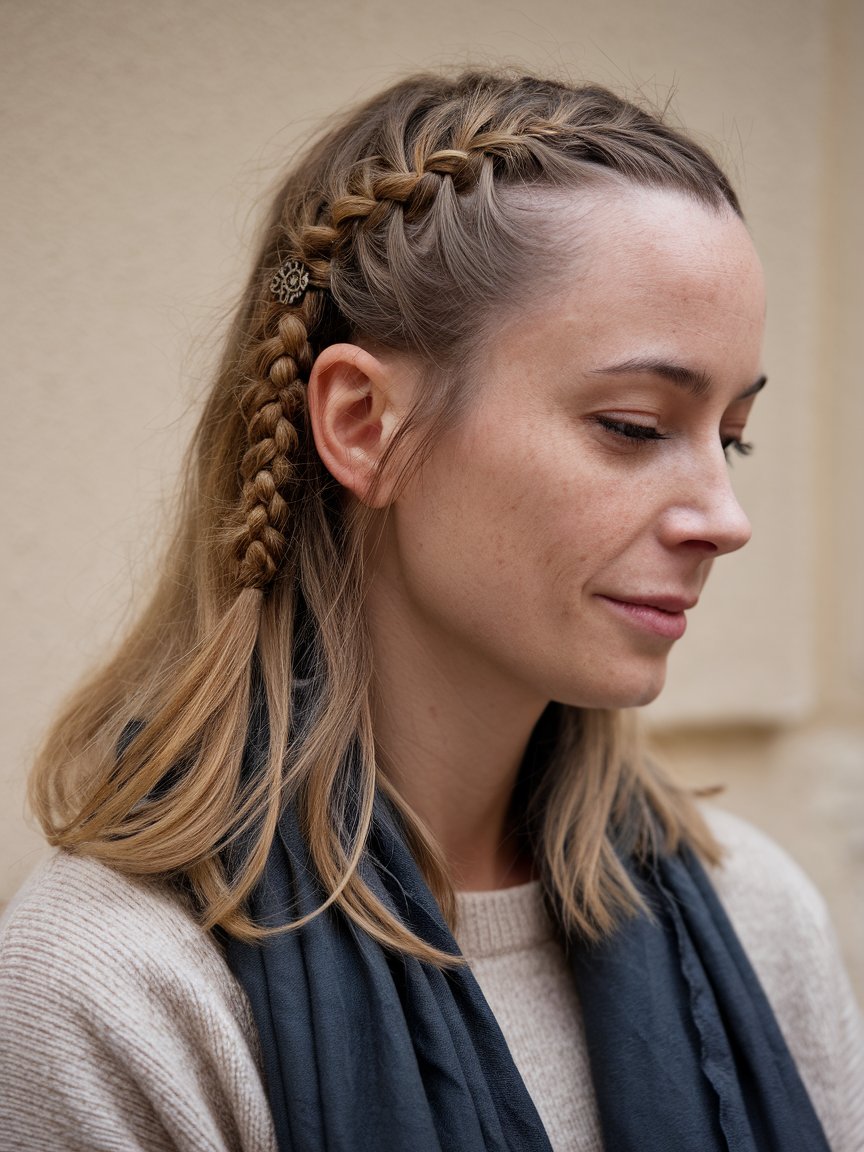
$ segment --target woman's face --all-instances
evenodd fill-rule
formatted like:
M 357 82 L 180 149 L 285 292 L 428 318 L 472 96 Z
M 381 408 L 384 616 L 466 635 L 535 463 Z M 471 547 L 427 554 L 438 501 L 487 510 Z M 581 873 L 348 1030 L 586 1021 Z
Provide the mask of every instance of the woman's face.
M 580 215 L 578 255 L 566 259 L 560 288 L 538 292 L 535 305 L 508 318 L 490 344 L 470 407 L 460 422 L 437 442 L 428 461 L 393 504 L 376 579 L 391 616 L 461 675 L 481 677 L 491 686 L 502 679 L 546 699 L 587 707 L 630 707 L 651 701 L 663 686 L 667 655 L 685 628 L 684 610 L 694 607 L 715 558 L 739 548 L 750 538 L 750 526 L 732 491 L 724 446 L 741 439 L 760 376 L 764 309 L 762 272 L 745 227 L 730 211 L 716 212 L 673 192 L 629 189 Z

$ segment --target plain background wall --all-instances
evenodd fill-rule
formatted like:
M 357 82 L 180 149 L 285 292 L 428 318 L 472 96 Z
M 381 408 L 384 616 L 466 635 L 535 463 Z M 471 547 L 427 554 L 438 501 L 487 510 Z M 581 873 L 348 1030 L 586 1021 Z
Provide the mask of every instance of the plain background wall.
M 804 864 L 829 899 L 853 975 L 864 994 L 864 544 L 860 440 L 864 406 L 857 365 L 862 296 L 862 138 L 864 14 L 855 0 L 606 0 L 538 0 L 515 6 L 484 0 L 326 2 L 316 5 L 259 0 L 153 0 L 145 5 L 122 0 L 0 2 L 2 122 L 2 455 L 5 558 L 0 603 L 4 640 L 0 840 L 0 899 L 10 895 L 39 854 L 39 838 L 23 818 L 23 781 L 34 744 L 58 700 L 124 621 L 130 592 L 142 593 L 166 497 L 219 341 L 220 324 L 239 289 L 260 201 L 297 144 L 332 112 L 409 71 L 441 64 L 504 62 L 574 79 L 592 79 L 663 104 L 672 93 L 675 114 L 731 171 L 766 269 L 770 297 L 766 368 L 771 381 L 751 421 L 756 456 L 735 466 L 736 486 L 755 526 L 752 545 L 719 564 L 684 644 L 674 653 L 667 692 L 648 712 L 661 748 L 688 780 L 728 782 L 725 803 L 767 828 Z

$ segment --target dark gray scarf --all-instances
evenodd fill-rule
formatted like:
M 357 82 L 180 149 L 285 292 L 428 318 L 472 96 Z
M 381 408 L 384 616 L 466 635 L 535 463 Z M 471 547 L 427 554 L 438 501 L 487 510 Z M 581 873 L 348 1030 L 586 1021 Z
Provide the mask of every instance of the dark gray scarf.
M 332 907 L 298 932 L 278 934 L 257 947 L 230 940 L 227 961 L 249 997 L 262 1045 L 264 1068 L 280 1152 L 551 1152 L 550 1143 L 492 1012 L 469 968 L 446 971 L 385 950 Z M 634 916 L 598 947 L 575 940 L 565 942 L 581 1005 L 605 1148 L 610 1152 L 826 1152 L 829 1146 L 761 986 L 705 873 L 691 852 L 630 870 L 655 917 Z M 370 845 L 361 866 L 365 882 L 412 931 L 435 947 L 456 955 L 459 949 L 404 840 L 398 817 L 382 796 L 378 796 Z M 275 926 L 319 907 L 324 899 L 291 807 L 287 807 L 249 910 L 256 921 Z M 251 739 L 249 756 L 260 756 L 261 740 Z

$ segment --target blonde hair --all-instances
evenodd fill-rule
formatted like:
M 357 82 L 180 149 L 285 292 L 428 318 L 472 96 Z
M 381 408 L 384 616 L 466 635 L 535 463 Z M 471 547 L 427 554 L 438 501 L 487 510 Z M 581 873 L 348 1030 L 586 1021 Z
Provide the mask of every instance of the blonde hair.
M 31 778 L 31 803 L 51 843 L 98 859 L 122 871 L 180 882 L 191 892 L 203 924 L 247 940 L 262 935 L 243 907 L 262 872 L 284 803 L 292 803 L 329 903 L 384 944 L 439 964 L 446 958 L 407 931 L 366 886 L 356 868 L 368 837 L 376 789 L 386 794 L 401 813 L 410 847 L 451 923 L 455 907 L 446 862 L 426 829 L 399 796 L 376 755 L 370 715 L 371 662 L 363 615 L 363 509 L 348 514 L 314 448 L 306 406 L 306 384 L 315 357 L 328 345 L 345 339 L 411 353 L 427 366 L 425 386 L 410 425 L 424 434 L 412 467 L 465 402 L 464 379 L 496 314 L 555 273 L 556 243 L 537 199 L 622 181 L 680 191 L 717 210 L 741 211 L 724 175 L 707 153 L 658 117 L 604 90 L 491 72 L 470 72 L 452 79 L 427 74 L 404 80 L 354 111 L 301 155 L 276 196 L 249 283 L 228 335 L 222 362 L 190 448 L 181 512 L 153 598 L 109 662 L 80 687 L 46 737 Z M 640 902 L 619 860 L 619 851 L 646 854 L 686 843 L 710 860 L 718 852 L 690 796 L 664 779 L 642 752 L 628 725 L 615 713 L 553 706 L 546 720 L 551 753 L 517 784 L 522 828 L 566 928 L 597 939 Z M 288 257 L 305 264 L 311 284 L 301 301 L 282 305 L 270 290 L 271 280 Z M 251 713 L 266 703 L 268 750 L 255 773 L 242 771 Z M 298 648 L 311 672 L 312 703 L 298 723 L 291 706 Z

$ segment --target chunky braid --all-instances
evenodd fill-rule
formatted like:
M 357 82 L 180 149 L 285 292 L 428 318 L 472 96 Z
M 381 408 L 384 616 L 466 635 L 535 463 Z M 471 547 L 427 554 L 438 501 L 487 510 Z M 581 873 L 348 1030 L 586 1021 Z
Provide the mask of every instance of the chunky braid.
M 242 395 L 240 405 L 247 429 L 248 445 L 240 465 L 242 484 L 241 511 L 242 523 L 233 540 L 233 551 L 239 566 L 238 577 L 242 586 L 264 589 L 274 578 L 287 549 L 286 528 L 289 520 L 290 500 L 289 490 L 296 473 L 298 449 L 306 434 L 306 397 L 304 384 L 311 369 L 313 357 L 303 316 L 299 311 L 279 311 L 275 335 L 262 341 L 254 353 L 256 371 Z

